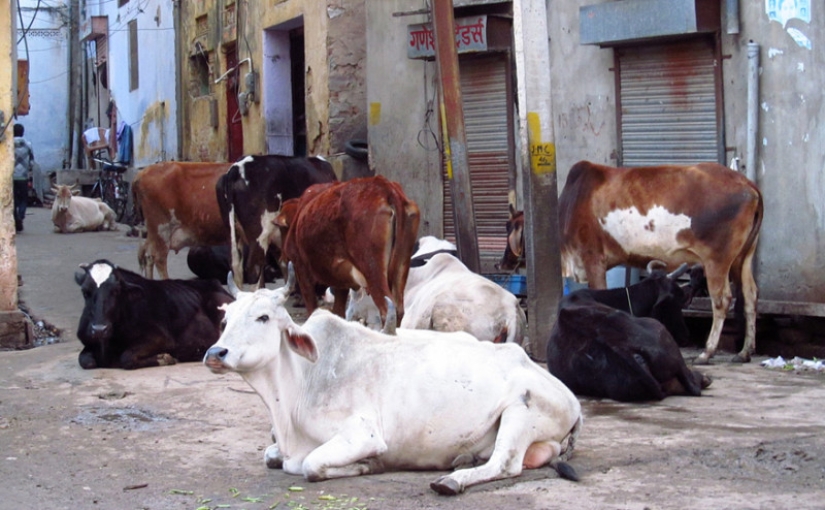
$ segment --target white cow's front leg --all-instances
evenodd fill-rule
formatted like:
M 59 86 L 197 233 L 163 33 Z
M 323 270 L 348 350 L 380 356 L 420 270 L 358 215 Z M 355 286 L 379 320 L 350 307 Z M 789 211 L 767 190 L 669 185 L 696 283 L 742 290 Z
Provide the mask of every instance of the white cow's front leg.
M 278 445 L 275 443 L 266 448 L 264 455 L 264 458 L 266 466 L 271 469 L 279 469 L 283 467 L 284 460 Z
M 380 471 L 380 464 L 374 458 L 387 451 L 387 447 L 378 428 L 372 423 L 362 419 L 354 419 L 355 423 L 344 427 L 340 432 L 308 454 L 302 463 L 302 470 L 305 477 L 308 481 L 318 481 L 327 479 L 356 476 L 373 473 Z

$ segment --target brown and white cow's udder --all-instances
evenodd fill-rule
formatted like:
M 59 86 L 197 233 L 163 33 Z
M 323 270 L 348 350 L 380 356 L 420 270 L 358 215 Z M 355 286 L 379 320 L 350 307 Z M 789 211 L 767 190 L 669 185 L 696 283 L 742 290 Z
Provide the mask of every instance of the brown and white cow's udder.
M 625 252 L 657 259 L 666 260 L 674 253 L 684 249 L 685 245 L 679 239 L 680 233 L 691 228 L 691 218 L 684 214 L 672 212 L 660 205 L 656 205 L 643 214 L 635 206 L 630 208 L 613 210 L 599 220 L 602 229 L 612 237 Z

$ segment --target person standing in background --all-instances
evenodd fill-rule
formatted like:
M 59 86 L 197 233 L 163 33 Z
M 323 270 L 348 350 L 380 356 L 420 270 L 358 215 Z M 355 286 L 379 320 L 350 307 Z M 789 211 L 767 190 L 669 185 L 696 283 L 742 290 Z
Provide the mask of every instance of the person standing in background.
M 14 215 L 16 231 L 20 233 L 23 229 L 23 222 L 25 218 L 28 199 L 28 181 L 34 159 L 33 149 L 31 143 L 23 138 L 25 130 L 24 125 L 15 123 L 13 128 L 14 130 L 14 146 L 15 164 L 13 174 Z

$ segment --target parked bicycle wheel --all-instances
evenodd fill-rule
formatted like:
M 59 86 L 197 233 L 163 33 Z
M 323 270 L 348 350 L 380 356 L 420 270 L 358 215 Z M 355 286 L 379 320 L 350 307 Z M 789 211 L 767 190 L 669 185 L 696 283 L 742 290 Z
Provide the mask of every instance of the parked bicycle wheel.
M 113 180 L 108 180 L 104 182 L 102 200 L 115 212 L 116 220 L 117 222 L 121 222 L 126 211 L 127 199 L 127 195 L 123 189 L 124 185 Z

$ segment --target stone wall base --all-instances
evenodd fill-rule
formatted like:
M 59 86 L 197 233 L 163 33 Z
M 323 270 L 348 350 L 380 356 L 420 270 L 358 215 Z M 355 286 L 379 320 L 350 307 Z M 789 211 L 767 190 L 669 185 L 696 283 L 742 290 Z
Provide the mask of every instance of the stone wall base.
M 32 347 L 34 342 L 34 336 L 33 325 L 27 316 L 18 309 L 13 311 L 0 311 L 0 349 L 24 349 Z

